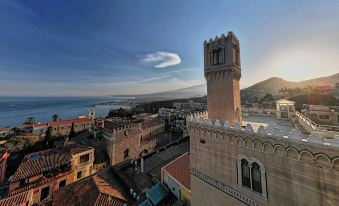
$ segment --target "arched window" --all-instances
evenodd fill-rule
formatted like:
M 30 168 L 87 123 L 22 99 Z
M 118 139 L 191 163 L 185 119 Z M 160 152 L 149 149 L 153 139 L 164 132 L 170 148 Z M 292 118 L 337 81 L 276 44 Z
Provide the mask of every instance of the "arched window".
M 218 64 L 224 63 L 223 62 L 222 49 L 223 48 L 220 48 L 216 51 L 218 51 L 217 55 L 218 53 Z
M 252 164 L 252 189 L 257 192 L 261 194 L 262 192 L 262 188 L 261 175 L 260 166 L 255 162 L 253 163 Z
M 238 158 L 237 164 L 238 178 L 238 183 L 239 185 L 260 195 L 265 198 L 267 198 L 267 194 L 266 171 L 263 164 L 258 160 L 254 158 L 249 158 L 243 155 L 239 155 Z
M 218 52 L 215 48 L 212 53 L 213 61 L 213 65 L 219 64 L 218 63 L 218 59 L 217 57 L 218 55 L 217 56 Z
M 242 186 L 247 186 L 245 187 L 251 188 L 250 177 L 250 170 L 249 165 L 247 160 L 243 159 L 241 161 L 241 168 L 242 182 Z
M 217 48 L 219 49 L 213 49 L 212 54 L 212 61 L 213 65 L 217 65 L 223 63 L 223 52 L 221 47 Z

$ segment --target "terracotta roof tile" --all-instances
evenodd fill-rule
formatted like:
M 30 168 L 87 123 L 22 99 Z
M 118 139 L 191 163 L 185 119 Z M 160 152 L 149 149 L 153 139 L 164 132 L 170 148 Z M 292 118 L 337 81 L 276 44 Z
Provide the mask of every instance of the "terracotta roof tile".
M 67 150 L 63 149 L 48 149 L 50 150 L 46 150 L 29 154 L 25 156 L 14 175 L 13 179 L 10 181 L 13 182 L 26 178 L 31 177 L 61 166 L 66 165 L 71 163 L 71 158 L 70 154 Z
M 0 206 L 15 206 L 24 204 L 29 201 L 30 197 L 31 197 L 32 193 L 31 191 L 27 191 L 16 195 L 10 196 L 4 199 L 0 200 Z
M 33 124 L 33 126 L 34 128 L 39 127 L 53 126 L 57 126 L 70 125 L 74 123 L 76 124 L 78 123 L 91 122 L 92 120 L 88 118 L 77 118 L 79 119 L 75 119 L 67 120 L 57 121 L 41 123 Z
M 86 206 L 122 206 L 128 202 L 124 196 L 121 189 L 115 184 L 113 175 L 110 170 L 107 169 L 95 175 L 86 178 L 71 184 L 57 191 L 53 195 L 53 206 L 66 206 L 64 205 L 73 206 L 79 206 L 77 205 Z
M 116 197 L 105 194 L 101 194 L 103 193 L 99 194 L 99 196 L 96 201 L 95 206 L 122 206 L 126 204 L 126 202 L 121 200 L 121 199 L 116 198 Z
M 170 163 L 163 167 L 163 171 L 164 170 L 184 186 L 186 189 L 191 190 L 190 173 L 190 155 L 187 153 L 186 153 L 181 156 Z
M 80 119 L 65 120 L 61 121 L 49 122 L 48 125 L 51 126 L 56 126 L 69 125 L 74 123 L 76 124 L 78 123 L 91 122 L 91 119 L 87 118 L 78 118 Z

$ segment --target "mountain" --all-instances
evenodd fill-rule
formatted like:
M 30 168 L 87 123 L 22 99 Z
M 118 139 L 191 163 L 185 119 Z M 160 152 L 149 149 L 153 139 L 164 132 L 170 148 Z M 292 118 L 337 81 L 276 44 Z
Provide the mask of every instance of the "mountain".
M 243 90 L 261 90 L 265 92 L 265 93 L 269 93 L 273 94 L 278 93 L 279 89 L 284 88 L 293 88 L 298 87 L 302 88 L 310 86 L 335 86 L 336 83 L 339 83 L 339 73 L 325 77 L 322 77 L 308 80 L 297 82 L 288 81 L 281 78 L 275 77 L 273 77 L 255 84 Z
M 160 100 L 179 99 L 185 99 L 193 97 L 200 97 L 206 95 L 207 91 L 206 86 L 206 84 L 199 84 L 201 85 L 196 85 L 191 87 L 180 89 L 170 91 L 154 93 L 151 94 L 135 95 L 137 101 L 155 101 Z
M 317 78 L 303 81 L 297 82 L 288 81 L 278 77 L 273 77 L 263 81 L 257 83 L 251 86 L 241 90 L 242 100 L 248 99 L 252 99 L 256 96 L 261 97 L 268 93 L 274 94 L 278 93 L 279 89 L 284 88 L 293 88 L 298 87 L 302 88 L 310 86 L 335 86 L 336 83 L 339 83 L 339 73 L 330 76 Z M 137 101 L 155 101 L 160 100 L 181 99 L 185 99 L 193 97 L 199 97 L 207 94 L 206 84 L 201 84 L 190 87 L 171 91 L 148 94 L 138 95 L 134 95 Z

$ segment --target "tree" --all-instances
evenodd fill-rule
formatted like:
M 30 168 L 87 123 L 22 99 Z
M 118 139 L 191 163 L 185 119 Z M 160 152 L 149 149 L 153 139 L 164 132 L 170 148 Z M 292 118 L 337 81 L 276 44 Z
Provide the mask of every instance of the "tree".
M 71 130 L 69 136 L 69 138 L 72 138 L 76 136 L 76 134 L 74 128 L 74 123 L 72 123 Z
M 261 97 L 260 103 L 264 102 L 265 101 L 273 101 L 273 97 L 272 94 L 266 93 L 264 97 L 262 99 Z
M 254 98 L 254 102 L 257 103 L 259 102 L 259 99 L 256 95 Z
M 27 121 L 23 124 L 27 124 L 30 125 L 35 123 L 35 117 L 29 117 L 25 120 Z
M 52 120 L 55 121 L 57 121 L 59 119 L 59 115 L 57 114 L 53 114 L 52 116 Z

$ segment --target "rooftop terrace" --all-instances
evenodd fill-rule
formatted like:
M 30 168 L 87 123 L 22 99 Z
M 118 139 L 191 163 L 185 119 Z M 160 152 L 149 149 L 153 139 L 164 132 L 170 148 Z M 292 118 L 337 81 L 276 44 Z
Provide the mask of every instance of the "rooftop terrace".
M 295 125 L 293 121 L 288 119 L 285 120 L 263 115 L 255 115 L 251 114 L 248 116 L 243 117 L 243 121 L 241 126 L 237 121 L 232 128 L 229 121 L 221 122 L 217 118 L 214 122 L 208 118 L 208 112 L 201 112 L 193 114 L 187 117 L 187 123 L 190 124 L 190 123 L 227 129 L 242 131 L 246 133 L 255 133 L 262 136 L 274 137 L 279 138 L 283 138 L 288 141 L 298 142 L 302 144 L 306 144 L 325 145 L 339 149 L 339 136 L 335 135 L 331 138 L 323 138 L 316 132 L 312 132 L 310 135 L 297 127 Z

